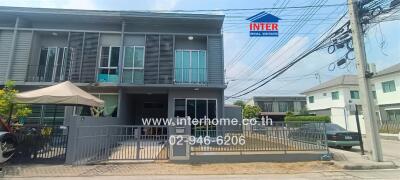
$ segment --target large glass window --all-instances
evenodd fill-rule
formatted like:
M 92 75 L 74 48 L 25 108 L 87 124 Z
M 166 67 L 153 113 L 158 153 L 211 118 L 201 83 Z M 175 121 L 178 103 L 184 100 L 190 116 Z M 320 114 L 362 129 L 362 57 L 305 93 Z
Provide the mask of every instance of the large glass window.
M 279 108 L 278 106 L 279 110 L 279 112 L 288 112 L 289 110 L 289 103 L 287 102 L 279 102 L 278 104 Z
M 333 92 L 331 92 L 332 101 L 333 100 L 338 100 L 339 98 L 339 92 L 337 91 Z
M 27 77 L 35 81 L 56 82 L 62 80 L 63 80 L 64 76 L 63 67 L 65 63 L 65 54 L 66 48 L 50 47 L 45 47 L 47 48 L 42 48 L 40 52 L 39 63 L 37 69 L 37 77 Z
M 99 68 L 98 81 L 101 82 L 118 82 L 119 80 L 118 72 L 119 56 L 120 47 L 101 47 L 100 59 Z
M 123 74 L 122 78 L 124 83 L 126 83 L 143 84 L 144 82 L 144 50 L 145 48 L 141 46 L 132 46 L 128 47 L 125 47 L 124 52 Z
M 175 55 L 175 82 L 178 83 L 198 83 L 203 84 L 207 82 L 206 63 L 206 51 L 202 50 L 176 50 Z
M 387 93 L 396 91 L 396 88 L 395 81 L 394 80 L 390 81 L 382 82 L 382 88 L 384 93 Z
M 351 99 L 360 99 L 359 92 L 360 91 L 353 90 L 351 92 L 350 90 Z
M 116 94 L 92 94 L 95 96 L 104 101 L 104 108 L 100 114 L 101 116 L 110 117 L 117 117 L 118 107 L 118 95 Z M 74 112 L 75 115 L 86 116 L 91 116 L 91 112 L 90 107 L 88 107 L 76 106 Z
M 205 117 L 211 120 L 217 117 L 217 104 L 216 100 L 208 99 L 175 99 L 175 111 L 174 113 L 175 117 L 189 117 L 192 119 L 197 118 L 199 121 L 204 119 Z M 196 136 L 215 136 L 216 134 L 216 127 L 212 125 L 206 126 L 204 124 L 204 120 L 202 125 L 194 126 L 192 126 L 192 133 Z
M 267 102 L 265 103 L 264 104 L 264 111 L 267 112 L 273 112 L 273 103 L 271 102 Z
M 388 120 L 391 121 L 399 121 L 400 123 L 400 110 L 387 110 L 388 116 Z

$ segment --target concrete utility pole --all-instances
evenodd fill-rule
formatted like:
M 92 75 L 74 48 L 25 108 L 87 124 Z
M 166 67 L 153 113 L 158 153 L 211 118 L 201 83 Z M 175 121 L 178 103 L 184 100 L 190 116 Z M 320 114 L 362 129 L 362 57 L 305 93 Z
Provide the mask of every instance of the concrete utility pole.
M 369 142 L 370 150 L 372 150 L 372 160 L 379 162 L 383 161 L 382 150 L 381 143 L 378 130 L 378 125 L 376 120 L 374 120 L 374 112 L 373 108 L 374 106 L 370 89 L 370 85 L 369 80 L 367 76 L 367 66 L 365 49 L 364 44 L 364 38 L 362 28 L 360 21 L 358 5 L 358 0 L 348 0 L 351 26 L 354 51 L 356 59 L 358 75 L 359 86 L 361 97 L 363 109 L 363 113 L 366 127 L 366 131 L 367 139 Z

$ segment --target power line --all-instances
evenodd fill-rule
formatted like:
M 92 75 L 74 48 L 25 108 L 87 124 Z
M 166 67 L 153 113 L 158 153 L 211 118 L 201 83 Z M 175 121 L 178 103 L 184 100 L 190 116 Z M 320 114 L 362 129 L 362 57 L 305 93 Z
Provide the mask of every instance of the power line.
M 329 35 L 327 36 L 315 46 L 309 50 L 303 53 L 290 63 L 289 64 L 270 75 L 263 79 L 264 80 L 259 81 L 256 83 L 228 97 L 228 99 L 232 97 L 240 97 L 250 93 L 254 91 L 263 86 L 277 77 L 283 73 L 295 64 L 306 57 L 310 54 L 318 50 L 319 50 L 326 40 L 328 40 L 331 35 Z M 335 27 L 336 27 L 339 22 L 344 18 L 347 13 L 345 13 L 327 32 L 323 34 L 320 38 L 324 37 L 324 35 L 328 33 Z M 251 88 L 255 86 L 258 85 L 257 87 L 253 88 Z M 263 83 L 259 85 L 258 86 L 259 83 Z M 250 90 L 246 92 L 245 93 L 246 90 Z

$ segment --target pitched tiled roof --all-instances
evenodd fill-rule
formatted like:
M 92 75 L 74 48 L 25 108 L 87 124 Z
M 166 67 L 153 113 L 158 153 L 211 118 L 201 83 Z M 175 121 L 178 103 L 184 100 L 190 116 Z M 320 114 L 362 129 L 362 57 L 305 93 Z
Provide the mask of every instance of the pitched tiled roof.
M 356 75 L 344 75 L 340 76 L 328 81 L 321 84 L 312 88 L 308 89 L 307 90 L 303 92 L 303 94 L 306 93 L 315 91 L 332 87 L 344 85 L 358 85 L 358 80 Z

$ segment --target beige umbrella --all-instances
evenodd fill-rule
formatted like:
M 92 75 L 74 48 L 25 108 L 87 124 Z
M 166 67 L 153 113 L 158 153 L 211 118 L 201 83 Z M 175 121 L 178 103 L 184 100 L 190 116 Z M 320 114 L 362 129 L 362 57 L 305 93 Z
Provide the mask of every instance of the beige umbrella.
M 82 105 L 94 107 L 104 107 L 104 101 L 84 91 L 70 82 L 66 81 L 52 86 L 30 91 L 20 93 L 16 94 L 15 103 L 28 104 L 44 104 L 65 105 Z

